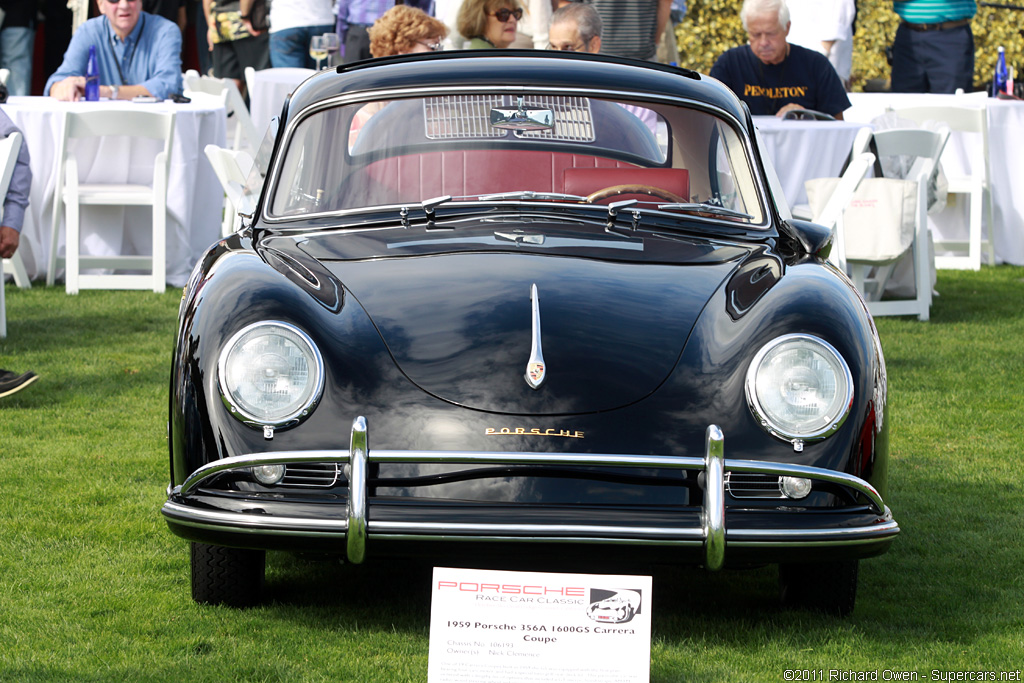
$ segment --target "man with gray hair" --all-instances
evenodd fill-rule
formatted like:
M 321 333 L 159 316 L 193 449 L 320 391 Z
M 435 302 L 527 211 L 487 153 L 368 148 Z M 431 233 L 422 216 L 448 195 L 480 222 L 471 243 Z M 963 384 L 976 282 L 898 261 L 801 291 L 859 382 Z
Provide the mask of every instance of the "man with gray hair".
M 600 16 L 590 4 L 572 2 L 554 11 L 549 29 L 549 48 L 553 50 L 598 53 L 601 48 L 601 36 L 603 28 Z
M 600 53 L 603 24 L 599 14 L 589 3 L 574 2 L 560 8 L 554 12 L 549 30 L 549 50 L 595 53 Z M 657 129 L 657 116 L 652 110 L 636 105 L 619 103 L 620 106 L 634 114 L 655 134 Z
M 749 108 L 753 115 L 772 115 L 783 116 L 790 111 L 804 109 L 816 110 L 841 119 L 843 111 L 851 106 L 842 83 L 827 58 L 818 52 L 786 42 L 790 27 L 789 11 L 785 0 L 744 0 L 739 17 L 748 36 L 748 44 L 731 49 L 722 54 L 711 69 L 710 75 L 726 84 Z

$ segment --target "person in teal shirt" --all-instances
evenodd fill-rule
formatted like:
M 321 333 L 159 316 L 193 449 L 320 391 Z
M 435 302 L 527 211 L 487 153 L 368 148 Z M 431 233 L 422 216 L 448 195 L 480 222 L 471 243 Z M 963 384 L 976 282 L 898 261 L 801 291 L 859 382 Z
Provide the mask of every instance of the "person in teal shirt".
M 974 57 L 974 40 L 970 22 L 977 10 L 976 0 L 894 0 L 894 10 L 901 19 L 892 48 L 891 91 L 896 92 L 937 93 L 954 93 L 959 87 L 968 92 L 973 91 Z

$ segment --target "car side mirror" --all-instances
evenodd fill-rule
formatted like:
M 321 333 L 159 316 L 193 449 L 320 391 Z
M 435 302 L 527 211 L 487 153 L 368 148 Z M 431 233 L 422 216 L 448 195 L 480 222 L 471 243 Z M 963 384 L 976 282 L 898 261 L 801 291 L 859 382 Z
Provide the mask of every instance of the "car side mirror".
M 817 255 L 823 259 L 828 258 L 832 247 L 833 234 L 831 229 L 818 224 L 797 219 L 791 219 L 780 224 L 780 231 L 788 235 L 799 244 L 803 251 L 809 254 Z

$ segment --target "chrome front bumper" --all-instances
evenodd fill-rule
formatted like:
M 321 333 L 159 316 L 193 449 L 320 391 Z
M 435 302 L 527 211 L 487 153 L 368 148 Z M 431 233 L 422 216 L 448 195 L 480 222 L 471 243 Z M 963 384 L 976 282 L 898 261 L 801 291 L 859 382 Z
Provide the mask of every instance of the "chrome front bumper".
M 196 470 L 184 483 L 170 490 L 162 511 L 169 523 L 202 529 L 227 530 L 240 533 L 344 539 L 347 559 L 355 564 L 365 560 L 367 538 L 403 540 L 549 541 L 703 546 L 702 560 L 707 569 L 716 570 L 724 565 L 726 548 L 837 546 L 886 542 L 899 533 L 899 527 L 876 490 L 867 482 L 853 475 L 826 469 L 780 463 L 724 459 L 724 435 L 716 425 L 707 427 L 704 457 L 504 452 L 400 451 L 369 450 L 366 421 L 361 416 L 353 422 L 349 451 L 333 450 L 248 454 L 221 459 Z M 370 463 L 424 463 L 490 465 L 553 465 L 658 468 L 702 471 L 703 498 L 700 527 L 651 527 L 569 524 L 521 524 L 390 521 L 368 519 L 368 472 Z M 348 463 L 349 490 L 347 516 L 336 518 L 282 516 L 210 509 L 190 504 L 205 482 L 226 471 L 255 466 L 303 462 Z M 726 529 L 725 472 L 800 477 L 844 486 L 863 499 L 875 517 L 870 524 L 832 528 L 730 528 Z

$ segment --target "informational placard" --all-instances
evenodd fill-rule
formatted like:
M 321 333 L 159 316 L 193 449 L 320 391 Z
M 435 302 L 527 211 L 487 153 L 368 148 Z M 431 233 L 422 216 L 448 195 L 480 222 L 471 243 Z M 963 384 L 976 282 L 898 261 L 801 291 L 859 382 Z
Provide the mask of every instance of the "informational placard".
M 477 570 L 435 567 L 433 577 L 428 672 L 428 683 L 644 683 L 649 681 L 651 622 L 651 576 L 572 574 Z

